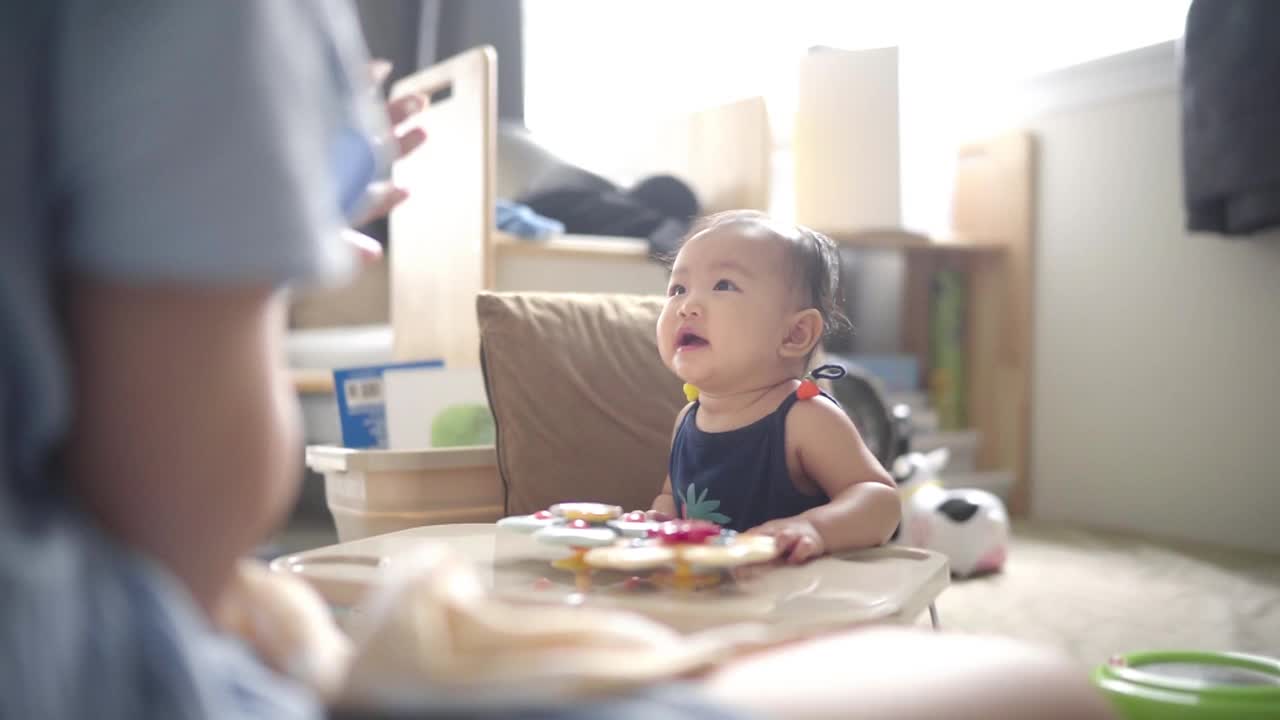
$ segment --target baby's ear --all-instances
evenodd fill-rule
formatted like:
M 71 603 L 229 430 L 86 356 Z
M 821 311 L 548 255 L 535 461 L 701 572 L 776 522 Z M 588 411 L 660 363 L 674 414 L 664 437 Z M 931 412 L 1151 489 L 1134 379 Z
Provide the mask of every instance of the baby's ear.
M 810 308 L 796 313 L 790 319 L 787 334 L 780 349 L 781 354 L 788 358 L 802 358 L 810 354 L 821 340 L 824 329 L 821 314 L 815 309 Z

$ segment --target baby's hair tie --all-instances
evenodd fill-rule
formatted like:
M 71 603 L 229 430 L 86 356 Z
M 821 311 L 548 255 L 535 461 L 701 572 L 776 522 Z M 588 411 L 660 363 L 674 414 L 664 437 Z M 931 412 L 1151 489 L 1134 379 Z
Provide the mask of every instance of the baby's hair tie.
M 699 396 L 699 389 L 695 386 L 689 383 L 684 383 L 683 389 L 686 399 L 690 402 L 697 400 Z
M 796 391 L 796 395 L 799 400 L 807 400 L 820 395 L 820 389 L 816 381 L 820 379 L 828 379 L 833 380 L 843 378 L 847 373 L 842 366 L 831 364 L 826 364 L 818 367 L 809 372 L 802 380 Z

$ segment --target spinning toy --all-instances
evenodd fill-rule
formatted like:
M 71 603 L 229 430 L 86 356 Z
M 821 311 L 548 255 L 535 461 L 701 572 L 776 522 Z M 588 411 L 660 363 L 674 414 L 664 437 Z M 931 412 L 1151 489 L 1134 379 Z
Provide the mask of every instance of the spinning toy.
M 574 573 L 578 589 L 584 591 L 590 588 L 590 566 L 582 559 L 590 549 L 614 543 L 624 538 L 641 538 L 659 524 L 648 520 L 643 512 L 624 513 L 620 507 L 604 503 L 557 503 L 548 509 L 528 515 L 512 516 L 500 519 L 497 523 L 499 527 L 532 534 L 540 542 L 568 547 L 571 551 L 570 556 L 553 561 L 553 567 Z
M 569 547 L 571 555 L 553 561 L 553 567 L 573 573 L 577 590 L 590 590 L 592 569 L 608 569 L 626 572 L 653 571 L 648 579 L 656 585 L 686 591 L 718 585 L 724 570 L 771 561 L 779 553 L 772 537 L 739 534 L 710 522 L 697 520 L 678 520 L 660 523 L 648 520 L 642 511 L 625 513 L 617 506 L 594 503 L 562 503 L 530 515 L 512 516 L 498 520 L 498 527 L 531 534 L 539 542 Z
M 663 523 L 644 538 L 593 549 L 586 554 L 585 562 L 592 567 L 628 571 L 653 570 L 652 580 L 658 585 L 686 591 L 717 585 L 726 569 L 771 561 L 779 554 L 773 537 L 749 534 L 741 535 L 731 530 L 724 530 L 714 523 L 698 520 L 677 520 Z

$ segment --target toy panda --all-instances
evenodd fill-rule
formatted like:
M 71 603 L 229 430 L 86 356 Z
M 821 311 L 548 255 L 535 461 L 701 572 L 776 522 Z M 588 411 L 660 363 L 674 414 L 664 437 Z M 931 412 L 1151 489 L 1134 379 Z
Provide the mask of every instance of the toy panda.
M 939 476 L 949 459 L 949 451 L 944 448 L 925 453 L 912 452 L 895 459 L 891 472 L 899 486 L 902 505 L 902 523 L 892 542 L 908 546 L 932 550 L 947 556 L 952 574 L 962 577 L 1002 570 L 1007 558 L 1009 527 L 1007 511 L 1002 501 L 990 492 L 976 489 L 948 489 L 943 487 Z

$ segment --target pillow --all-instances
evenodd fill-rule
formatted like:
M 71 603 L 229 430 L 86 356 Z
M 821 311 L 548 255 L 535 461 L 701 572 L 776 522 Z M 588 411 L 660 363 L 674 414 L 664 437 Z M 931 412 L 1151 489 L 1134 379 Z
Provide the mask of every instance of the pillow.
M 625 510 L 647 509 L 665 480 L 674 420 L 685 403 L 681 383 L 662 363 L 656 346 L 655 325 L 665 299 L 660 297 L 599 294 L 530 293 L 481 293 L 477 300 L 483 371 L 497 432 L 496 445 L 500 474 L 506 488 L 506 514 L 529 514 L 561 501 L 595 501 L 621 505 Z

